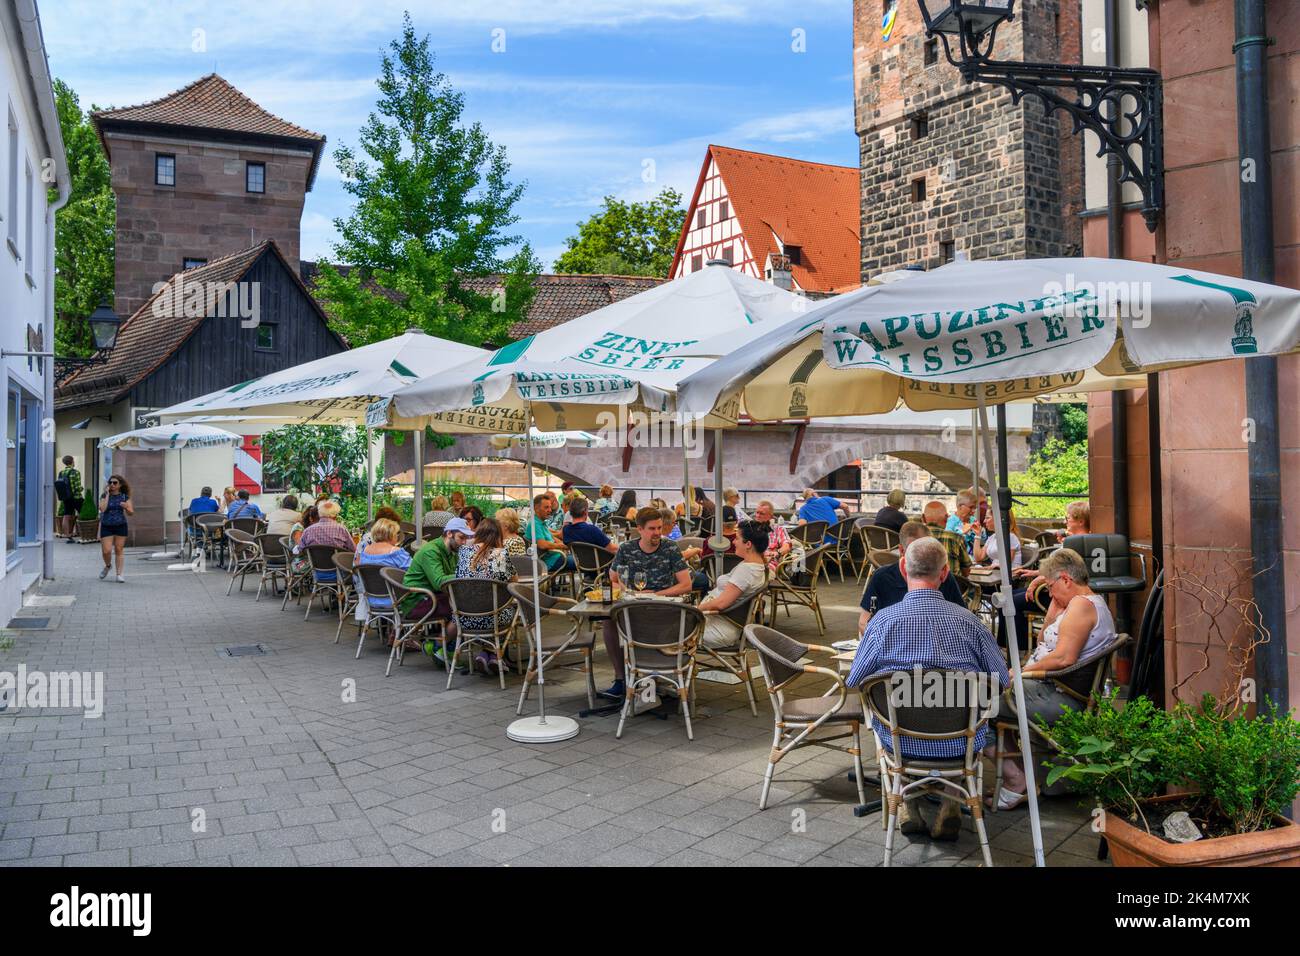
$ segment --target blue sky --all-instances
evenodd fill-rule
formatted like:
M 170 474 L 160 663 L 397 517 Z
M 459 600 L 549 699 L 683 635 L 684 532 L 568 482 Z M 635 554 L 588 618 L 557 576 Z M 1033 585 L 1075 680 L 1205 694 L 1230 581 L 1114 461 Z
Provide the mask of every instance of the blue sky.
M 673 185 L 688 201 L 708 142 L 854 166 L 858 149 L 852 126 L 851 0 L 589 0 L 468 0 L 423 2 L 379 0 L 227 0 L 207 3 L 182 0 L 41 0 L 40 9 L 52 72 L 79 92 L 84 107 L 129 105 L 156 98 L 215 70 L 268 110 L 327 136 L 330 146 L 351 143 L 373 105 L 380 53 L 400 31 L 403 10 L 410 9 L 418 32 L 431 34 L 437 65 L 466 96 L 466 120 L 480 121 L 493 139 L 506 147 L 515 179 L 527 181 L 518 229 L 549 268 L 576 224 L 597 209 L 604 194 L 638 200 Z M 348 213 L 350 201 L 330 156 L 323 164 L 303 217 L 303 257 L 329 254 L 334 218 Z

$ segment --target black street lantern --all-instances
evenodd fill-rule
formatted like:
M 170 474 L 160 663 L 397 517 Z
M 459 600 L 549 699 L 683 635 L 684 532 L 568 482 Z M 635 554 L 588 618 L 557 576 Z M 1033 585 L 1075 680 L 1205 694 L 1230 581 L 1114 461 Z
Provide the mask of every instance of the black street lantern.
M 1114 155 L 1121 164 L 1120 183 L 1132 182 L 1143 192 L 1142 212 L 1149 230 L 1154 232 L 1163 203 L 1163 150 L 1161 119 L 1162 91 L 1160 73 L 1150 69 L 998 61 L 991 58 L 998 26 L 1013 19 L 1015 0 L 917 0 L 929 37 L 937 37 L 942 42 L 946 58 L 967 81 L 999 85 L 1011 91 L 1013 104 L 1029 93 L 1043 100 L 1049 115 L 1059 108 L 1070 116 L 1075 134 L 1086 128 L 1097 135 L 1101 144 L 1097 156 Z
M 106 301 L 99 305 L 89 317 L 88 321 L 96 349 L 103 351 L 111 349 L 115 346 L 118 333 L 122 321 Z

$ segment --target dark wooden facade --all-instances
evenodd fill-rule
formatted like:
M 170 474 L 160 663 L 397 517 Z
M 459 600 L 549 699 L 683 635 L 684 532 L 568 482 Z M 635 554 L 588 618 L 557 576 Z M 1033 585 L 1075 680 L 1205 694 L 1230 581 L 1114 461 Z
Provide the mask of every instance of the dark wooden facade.
M 129 397 L 133 406 L 159 409 L 286 368 L 343 351 L 344 343 L 327 327 L 321 312 L 281 258 L 268 248 L 245 274 L 241 282 L 257 283 L 260 295 L 260 323 L 274 326 L 275 346 L 271 350 L 257 349 L 258 328 L 243 328 L 238 317 L 209 316 L 173 355 L 132 389 Z

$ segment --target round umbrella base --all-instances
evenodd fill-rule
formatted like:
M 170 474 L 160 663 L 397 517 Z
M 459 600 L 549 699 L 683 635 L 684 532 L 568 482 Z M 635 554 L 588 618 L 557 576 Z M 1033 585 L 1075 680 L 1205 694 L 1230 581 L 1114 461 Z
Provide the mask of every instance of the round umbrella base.
M 579 725 L 576 720 L 566 717 L 548 716 L 544 721 L 539 717 L 534 717 L 519 719 L 510 724 L 507 729 L 507 737 L 514 741 L 524 743 L 551 743 L 571 739 L 579 734 Z

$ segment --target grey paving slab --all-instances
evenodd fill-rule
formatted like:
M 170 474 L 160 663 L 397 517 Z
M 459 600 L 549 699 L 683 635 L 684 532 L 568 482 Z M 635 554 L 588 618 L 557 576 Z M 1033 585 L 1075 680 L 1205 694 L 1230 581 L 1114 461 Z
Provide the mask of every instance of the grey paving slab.
M 812 749 L 795 752 L 778 766 L 768 811 L 758 812 L 757 801 L 771 737 L 771 711 L 760 683 L 756 718 L 739 687 L 700 683 L 694 741 L 687 741 L 681 719 L 632 718 L 618 740 L 615 717 L 584 719 L 579 737 L 556 745 L 526 747 L 504 737 L 517 701 L 518 677 L 512 674 L 503 693 L 494 681 L 465 675 L 445 691 L 445 674 L 420 654 L 385 678 L 386 653 L 372 640 L 355 660 L 355 642 L 333 643 L 335 618 L 280 609 L 278 600 L 254 601 L 252 589 L 226 597 L 224 573 L 167 572 L 130 551 L 126 585 L 99 581 L 92 548 L 57 548 L 57 578 L 42 595 L 62 602 L 55 630 L 15 635 L 14 646 L 0 653 L 0 668 L 101 671 L 107 688 L 104 714 L 95 720 L 73 711 L 0 714 L 0 866 L 317 866 L 340 865 L 467 866 L 534 865 L 877 866 L 884 856 L 879 817 L 854 818 L 848 755 Z M 1099 866 L 1088 814 L 1067 799 L 1043 802 L 1044 832 L 1050 863 Z M 797 637 L 824 643 L 852 633 L 858 586 L 836 582 L 823 588 L 828 634 L 818 638 L 809 614 L 782 615 L 778 626 Z M 900 865 L 978 865 L 978 847 L 968 821 L 958 842 L 898 838 L 896 860 Z M 1023 866 L 1030 851 L 1027 815 L 1022 810 L 987 819 L 996 863 Z M 586 705 L 584 678 L 572 669 L 559 669 L 547 681 L 550 712 L 571 716 Z M 255 637 L 273 651 L 259 658 L 221 658 L 214 651 Z M 598 685 L 611 675 L 601 650 L 596 659 Z

